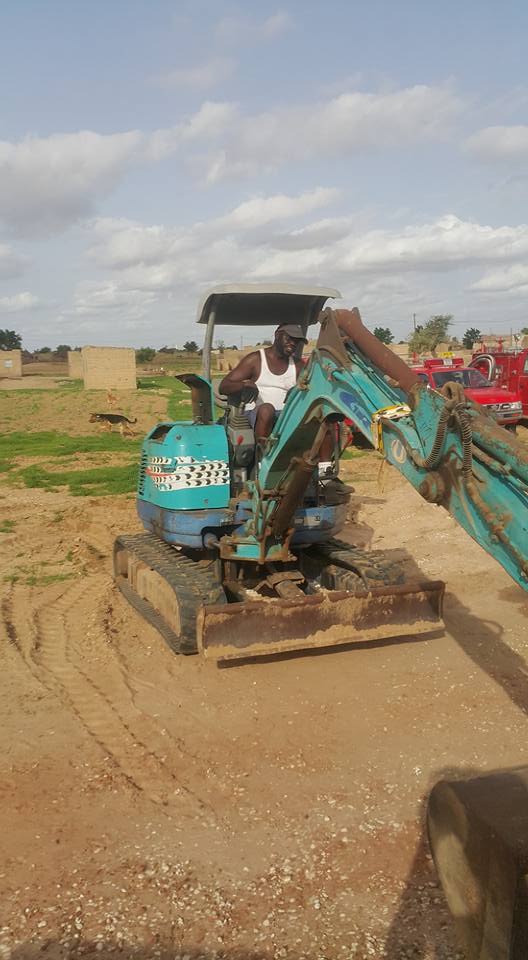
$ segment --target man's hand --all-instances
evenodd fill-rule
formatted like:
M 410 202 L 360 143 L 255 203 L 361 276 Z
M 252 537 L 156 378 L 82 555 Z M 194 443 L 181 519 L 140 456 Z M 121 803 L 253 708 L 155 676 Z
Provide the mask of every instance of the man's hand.
M 241 399 L 242 403 L 246 404 L 251 402 L 256 401 L 259 394 L 258 388 L 254 382 L 250 380 L 242 380 Z

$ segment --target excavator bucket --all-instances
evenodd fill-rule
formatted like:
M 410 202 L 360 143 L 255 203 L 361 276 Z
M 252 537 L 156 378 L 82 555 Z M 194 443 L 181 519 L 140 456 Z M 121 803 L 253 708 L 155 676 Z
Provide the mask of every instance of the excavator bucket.
M 356 593 L 326 590 L 297 599 L 263 599 L 220 605 L 202 606 L 198 613 L 197 624 L 198 649 L 207 657 L 219 660 L 230 660 L 348 644 L 356 642 L 422 636 L 436 631 L 442 622 L 442 605 L 445 586 L 440 580 L 421 583 L 375 587 L 370 590 Z

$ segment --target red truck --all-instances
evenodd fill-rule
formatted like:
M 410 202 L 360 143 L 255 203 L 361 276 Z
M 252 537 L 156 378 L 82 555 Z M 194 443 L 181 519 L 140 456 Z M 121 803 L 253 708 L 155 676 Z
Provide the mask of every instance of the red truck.
M 523 416 L 523 405 L 517 393 L 486 378 L 478 366 L 467 366 L 463 358 L 432 358 L 424 361 L 422 365 L 412 367 L 419 377 L 435 389 L 439 390 L 446 382 L 453 381 L 461 383 L 468 397 L 487 408 L 493 415 L 498 423 L 513 431 Z
M 498 347 L 488 348 L 484 345 L 481 351 L 473 355 L 469 366 L 479 371 L 496 386 L 507 389 L 516 393 L 522 404 L 522 417 L 528 418 L 528 349 L 505 349 L 499 340 Z

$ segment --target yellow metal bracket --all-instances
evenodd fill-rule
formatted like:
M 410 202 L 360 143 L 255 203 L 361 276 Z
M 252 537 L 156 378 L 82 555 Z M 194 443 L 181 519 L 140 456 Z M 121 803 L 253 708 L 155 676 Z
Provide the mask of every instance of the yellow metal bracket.
M 379 409 L 372 416 L 372 428 L 373 444 L 376 449 L 383 453 L 383 426 L 382 419 L 396 420 L 411 414 L 411 408 L 406 404 L 398 404 Z

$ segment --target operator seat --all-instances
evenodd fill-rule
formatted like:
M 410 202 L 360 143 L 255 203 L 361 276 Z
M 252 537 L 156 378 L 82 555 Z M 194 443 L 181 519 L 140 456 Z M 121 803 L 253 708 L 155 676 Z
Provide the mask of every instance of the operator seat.
M 224 410 L 224 414 L 220 421 L 225 426 L 229 447 L 230 459 L 233 469 L 245 469 L 249 471 L 254 464 L 256 444 L 254 431 L 245 412 L 245 406 L 240 402 L 236 402 L 239 395 L 233 395 L 229 398 L 220 393 L 219 387 L 222 379 L 214 379 L 212 383 L 214 400 L 218 407 Z

